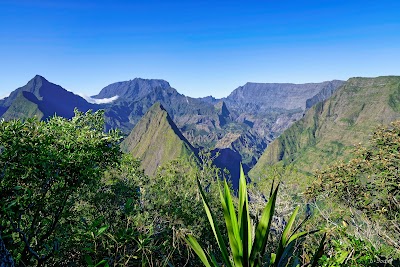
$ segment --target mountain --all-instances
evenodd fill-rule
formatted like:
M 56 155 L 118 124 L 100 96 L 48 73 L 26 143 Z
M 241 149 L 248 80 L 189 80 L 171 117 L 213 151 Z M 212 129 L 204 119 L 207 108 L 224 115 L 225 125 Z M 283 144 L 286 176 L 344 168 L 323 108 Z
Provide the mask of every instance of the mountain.
M 90 109 L 99 109 L 99 106 L 88 103 L 85 99 L 66 90 L 60 86 L 49 82 L 42 76 L 37 75 L 24 86 L 17 89 L 4 99 L 0 100 L 0 116 L 5 119 L 24 118 L 35 116 L 42 120 L 56 114 L 63 117 L 70 118 L 74 115 L 74 108 L 78 108 L 80 111 L 85 112 Z
M 141 159 L 141 162 L 146 174 L 150 175 L 154 175 L 159 167 L 170 161 L 178 158 L 195 156 L 194 148 L 181 133 L 163 106 L 157 102 L 151 107 L 136 125 L 128 136 L 124 140 L 121 145 L 122 150 L 131 154 L 135 157 Z
M 391 122 L 400 118 L 400 76 L 387 76 L 374 78 L 351 78 L 328 99 L 315 105 L 308 110 L 303 118 L 295 123 L 270 144 L 249 174 L 251 178 L 260 178 L 269 165 L 279 162 L 286 164 L 291 164 L 304 173 L 311 174 L 313 170 L 323 168 L 339 159 L 346 159 L 355 145 L 365 142 L 376 128 L 381 125 L 387 125 Z
M 92 98 L 98 99 L 111 98 L 117 96 L 125 100 L 137 101 L 149 94 L 156 88 L 166 89 L 171 87 L 169 83 L 165 80 L 153 79 L 146 79 L 136 78 L 129 81 L 123 82 L 119 82 L 111 84 L 102 89 L 98 95 L 92 96 Z
M 308 109 L 315 105 L 316 104 L 325 100 L 329 98 L 340 86 L 344 84 L 344 82 L 342 81 L 335 80 L 331 82 L 327 82 L 323 87 L 317 94 L 310 98 L 306 100 L 306 109 Z
M 247 83 L 243 86 L 241 86 L 234 90 L 226 99 L 228 106 L 238 107 L 239 109 L 258 112 L 263 111 L 276 109 L 291 110 L 295 110 L 300 109 L 304 111 L 306 108 L 306 104 L 307 100 L 314 97 L 322 91 L 328 91 L 327 88 L 331 88 L 333 91 L 342 85 L 344 81 L 334 80 L 320 83 L 292 84 L 290 83 Z
M 236 160 L 242 162 L 245 172 L 252 168 L 256 163 L 269 143 L 295 122 L 303 117 L 304 113 L 308 107 L 307 104 L 316 103 L 327 98 L 338 88 L 343 84 L 343 81 L 334 80 L 320 83 L 297 84 L 265 83 L 248 83 L 235 89 L 229 96 L 220 100 L 214 98 L 210 96 L 201 99 L 208 103 L 224 103 L 231 119 L 235 123 L 231 123 L 232 127 L 221 136 L 217 140 L 214 151 L 220 153 L 220 159 L 216 159 L 217 165 L 220 161 L 222 166 L 227 167 L 233 175 L 238 172 L 238 168 L 234 168 L 223 164 L 233 158 L 237 166 Z M 239 126 L 241 128 L 236 128 L 232 125 Z
M 338 81 L 333 81 L 311 84 L 274 84 L 248 83 L 236 89 L 227 98 L 219 99 L 208 97 L 196 99 L 181 94 L 165 80 L 136 78 L 132 80 L 114 83 L 105 87 L 96 95 L 92 97 L 97 104 L 88 103 L 85 99 L 49 82 L 41 76 L 35 76 L 28 84 L 16 90 L 7 98 L 0 101 L 0 114 L 4 119 L 21 118 L 34 116 L 44 119 L 55 114 L 69 118 L 73 116 L 73 110 L 76 106 L 80 111 L 105 109 L 106 130 L 117 128 L 128 135 L 150 108 L 159 101 L 184 137 L 198 149 L 210 149 L 215 155 L 218 151 L 221 156 L 216 161 L 218 167 L 229 169 L 234 177 L 238 169 L 231 166 L 241 161 L 246 172 L 255 165 L 261 155 L 270 142 L 296 121 L 302 118 L 306 109 L 311 105 L 330 96 L 342 82 Z
M 188 97 L 179 93 L 164 80 L 148 79 L 135 78 L 129 81 L 119 82 L 111 84 L 102 89 L 99 94 L 92 97 L 96 99 L 118 97 L 116 100 L 106 105 L 105 110 L 107 128 L 118 128 L 128 134 L 136 124 L 151 106 L 159 101 L 165 108 L 172 118 L 181 129 L 185 127 L 191 129 L 196 133 L 199 131 L 211 131 L 215 128 L 215 124 L 218 119 L 218 115 L 213 104 L 206 103 L 198 99 Z

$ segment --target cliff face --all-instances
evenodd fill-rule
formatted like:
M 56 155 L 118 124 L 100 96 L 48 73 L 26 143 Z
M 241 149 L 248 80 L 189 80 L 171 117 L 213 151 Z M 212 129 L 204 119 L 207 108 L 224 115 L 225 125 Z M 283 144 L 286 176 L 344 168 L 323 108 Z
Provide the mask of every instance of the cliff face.
M 278 83 L 248 83 L 234 90 L 227 98 L 228 103 L 230 103 L 234 106 L 237 106 L 245 110 L 247 106 L 252 105 L 256 106 L 259 111 L 262 111 L 270 109 L 282 109 L 289 110 L 300 109 L 305 110 L 307 105 L 306 104 L 307 100 L 312 98 L 321 93 L 321 91 L 325 91 L 327 93 L 322 94 L 321 97 L 328 94 L 329 90 L 333 91 L 342 85 L 343 81 L 326 81 L 328 82 L 300 84 Z
M 138 100 L 152 92 L 153 89 L 156 88 L 166 89 L 171 87 L 167 81 L 156 79 L 147 79 L 135 78 L 135 79 L 128 81 L 114 83 L 107 86 L 100 91 L 98 95 L 92 96 L 94 98 L 98 99 L 107 98 L 111 98 L 117 96 L 126 100 L 130 100 L 134 101 Z
M 325 100 L 329 98 L 338 88 L 344 84 L 344 82 L 343 81 L 335 80 L 334 81 L 327 83 L 326 86 L 323 87 L 321 91 L 312 97 L 306 100 L 306 109 L 308 109 L 315 105 L 316 104 Z
M 251 177 L 259 177 L 269 165 L 282 161 L 286 164 L 292 164 L 305 173 L 309 173 L 316 169 L 322 168 L 339 159 L 344 159 L 348 156 L 354 145 L 367 140 L 372 132 L 380 125 L 387 125 L 391 122 L 400 118 L 400 77 L 390 76 L 389 77 L 367 78 L 354 78 L 350 79 L 326 101 L 315 105 L 309 109 L 303 118 L 295 123 L 280 136 L 270 144 L 250 173 Z

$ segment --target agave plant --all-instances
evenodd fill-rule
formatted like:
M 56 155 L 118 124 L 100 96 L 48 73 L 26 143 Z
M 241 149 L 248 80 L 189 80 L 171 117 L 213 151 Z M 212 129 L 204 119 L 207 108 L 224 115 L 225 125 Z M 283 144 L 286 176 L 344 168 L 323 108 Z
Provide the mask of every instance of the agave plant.
M 246 182 L 242 167 L 240 167 L 239 198 L 238 215 L 236 213 L 229 188 L 225 180 L 223 193 L 220 188 L 220 194 L 229 242 L 231 256 L 229 255 L 227 246 L 216 223 L 215 217 L 211 210 L 201 186 L 199 180 L 197 180 L 205 210 L 211 227 L 214 234 L 222 255 L 223 265 L 227 267 L 257 267 L 262 265 L 262 260 L 265 254 L 266 247 L 270 230 L 272 218 L 274 213 L 276 200 L 279 184 L 275 189 L 271 188 L 271 192 L 269 200 L 264 208 L 260 219 L 255 229 L 255 235 L 253 240 L 252 235 L 252 224 L 250 218 Z M 296 227 L 292 232 L 293 227 L 299 208 L 298 206 L 292 214 L 284 229 L 276 252 L 269 255 L 269 262 L 266 266 L 286 266 L 293 253 L 294 246 L 299 239 L 307 235 L 319 231 L 305 232 L 298 232 L 300 227 Z M 219 266 L 214 256 L 207 254 L 197 241 L 195 237 L 189 235 L 186 240 L 189 245 L 195 252 L 206 267 Z M 325 234 L 313 259 L 310 266 L 316 266 L 318 260 L 323 250 L 323 246 L 325 239 Z M 291 266 L 299 266 L 298 262 L 294 261 Z

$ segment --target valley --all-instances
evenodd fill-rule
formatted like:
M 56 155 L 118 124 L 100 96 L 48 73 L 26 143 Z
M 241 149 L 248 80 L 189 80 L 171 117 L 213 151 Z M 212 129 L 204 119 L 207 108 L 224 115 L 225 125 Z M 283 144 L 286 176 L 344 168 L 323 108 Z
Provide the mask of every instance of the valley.
M 71 118 L 75 107 L 81 111 L 105 109 L 106 131 L 113 129 L 120 129 L 127 137 L 146 113 L 154 104 L 160 103 L 174 125 L 174 135 L 194 151 L 207 150 L 216 156 L 215 164 L 222 169 L 228 169 L 232 177 L 238 177 L 239 171 L 238 166 L 241 161 L 246 173 L 254 166 L 268 145 L 285 130 L 304 116 L 305 112 L 315 104 L 326 99 L 345 82 L 336 80 L 328 82 L 301 84 L 248 83 L 232 91 L 230 95 L 221 99 L 217 99 L 211 96 L 202 98 L 193 98 L 181 94 L 166 81 L 162 80 L 136 78 L 129 81 L 113 83 L 100 90 L 99 94 L 93 96 L 89 99 L 85 99 L 66 90 L 59 86 L 48 81 L 42 76 L 37 75 L 25 85 L 13 91 L 10 96 L 0 100 L 1 117 L 5 119 L 36 117 L 44 120 L 56 114 L 66 118 Z M 160 138 L 148 132 L 142 129 L 141 135 L 151 138 Z M 153 173 L 158 164 L 150 166 L 145 165 L 146 172 Z M 167 162 L 170 157 L 164 155 L 157 162 Z M 155 145 L 161 140 L 153 140 Z M 136 154 L 140 159 L 144 155 Z

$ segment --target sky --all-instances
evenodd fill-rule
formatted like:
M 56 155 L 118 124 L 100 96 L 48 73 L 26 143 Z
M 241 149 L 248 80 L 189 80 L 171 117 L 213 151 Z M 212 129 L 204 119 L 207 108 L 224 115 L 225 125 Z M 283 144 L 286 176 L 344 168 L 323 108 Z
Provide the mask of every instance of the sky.
M 335 79 L 345 80 L 351 77 L 374 77 L 384 75 L 400 75 L 400 1 L 375 0 L 289 1 L 282 0 L 246 1 L 155 1 L 124 1 L 42 0 L 38 1 L 10 0 L 0 0 L 0 98 L 24 85 L 38 73 L 48 80 L 76 93 L 94 95 L 107 85 L 114 82 L 130 80 L 139 77 L 149 79 L 164 79 L 180 92 L 188 96 L 199 97 L 207 96 L 224 97 L 236 88 L 248 82 L 286 82 L 295 83 L 318 82 Z

